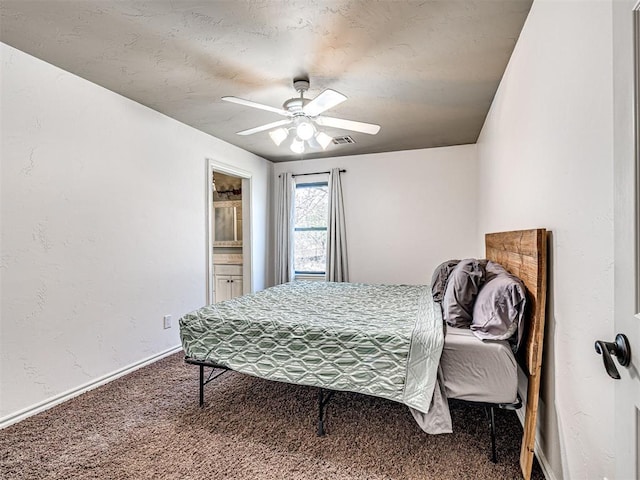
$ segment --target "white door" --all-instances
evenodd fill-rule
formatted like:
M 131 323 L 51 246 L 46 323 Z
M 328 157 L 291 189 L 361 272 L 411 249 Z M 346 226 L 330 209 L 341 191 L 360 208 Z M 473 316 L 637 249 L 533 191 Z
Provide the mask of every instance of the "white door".
M 626 367 L 620 365 L 615 358 L 613 362 L 621 377 L 618 381 L 611 378 L 611 384 L 615 391 L 615 404 L 616 480 L 640 479 L 640 344 L 640 275 L 640 236 L 638 232 L 640 217 L 638 174 L 640 167 L 637 158 L 640 145 L 636 148 L 640 123 L 637 119 L 640 108 L 637 95 L 640 69 L 640 13 L 637 0 L 613 1 L 613 78 L 614 100 L 614 255 L 614 336 L 619 333 L 627 335 L 631 348 L 631 364 Z

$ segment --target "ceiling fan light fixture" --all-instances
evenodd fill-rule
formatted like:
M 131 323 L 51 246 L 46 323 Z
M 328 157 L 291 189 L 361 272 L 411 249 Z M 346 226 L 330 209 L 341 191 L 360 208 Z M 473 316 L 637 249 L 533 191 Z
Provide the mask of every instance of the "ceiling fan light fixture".
M 377 134 L 380 129 L 380 125 L 327 116 L 323 113 L 347 100 L 346 96 L 332 89 L 326 89 L 311 100 L 304 98 L 304 94 L 309 88 L 309 81 L 308 76 L 294 78 L 294 88 L 299 93 L 299 97 L 286 100 L 281 109 L 241 98 L 229 96 L 222 97 L 223 101 L 272 112 L 285 117 L 285 119 L 236 132 L 239 135 L 246 136 L 267 131 L 277 147 L 284 146 L 285 140 L 291 151 L 299 155 L 304 154 L 308 150 L 315 151 L 319 149 L 326 150 L 331 143 L 338 143 L 335 138 L 317 129 L 324 127 L 353 131 L 373 135 Z
M 279 128 L 277 129 L 269 132 L 269 134 L 276 146 L 280 146 L 283 141 L 288 137 L 288 130 L 284 128 Z
M 296 127 L 296 131 L 297 137 L 304 141 L 312 138 L 315 133 L 315 129 L 312 123 L 308 119 L 304 119 L 298 122 Z
M 333 139 L 332 137 L 323 132 L 318 132 L 315 137 L 315 138 L 318 143 L 322 148 L 324 151 L 330 145 Z
M 304 140 L 298 139 L 300 138 L 295 137 L 292 142 L 290 148 L 293 152 L 297 154 L 301 154 L 305 152 L 305 147 Z

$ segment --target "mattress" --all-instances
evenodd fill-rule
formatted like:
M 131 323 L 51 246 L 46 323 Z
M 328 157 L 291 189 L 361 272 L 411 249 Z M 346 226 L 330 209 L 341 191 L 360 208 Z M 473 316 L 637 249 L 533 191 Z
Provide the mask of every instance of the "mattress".
M 517 363 L 508 341 L 483 341 L 474 336 L 471 330 L 447 326 L 443 350 L 440 363 L 444 380 L 444 387 L 447 398 L 490 403 L 511 403 L 516 400 L 518 379 L 517 370 Z
M 189 359 L 211 362 L 237 371 L 266 379 L 374 395 L 403 403 L 421 412 L 428 412 L 437 379 L 437 370 L 444 339 L 441 309 L 434 303 L 429 286 L 401 285 L 378 285 L 324 282 L 292 282 L 201 308 L 182 317 L 179 322 L 183 349 Z

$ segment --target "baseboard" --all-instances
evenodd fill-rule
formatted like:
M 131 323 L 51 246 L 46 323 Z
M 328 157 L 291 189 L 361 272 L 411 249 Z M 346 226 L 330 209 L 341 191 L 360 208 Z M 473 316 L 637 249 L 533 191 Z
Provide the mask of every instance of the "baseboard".
M 547 480 L 557 480 L 552 471 L 550 465 L 545 456 L 539 444 L 538 440 L 540 433 L 539 429 L 536 429 L 536 435 L 534 449 L 535 456 L 536 456 L 540 465 L 544 475 Z M 525 407 L 523 404 L 523 408 L 515 411 L 524 429 L 525 413 Z
M 48 399 L 4 417 L 0 418 L 0 430 L 36 414 L 49 409 L 72 398 L 103 385 L 172 354 L 176 353 L 183 348 L 179 345 L 136 362 L 77 387 L 66 391 Z

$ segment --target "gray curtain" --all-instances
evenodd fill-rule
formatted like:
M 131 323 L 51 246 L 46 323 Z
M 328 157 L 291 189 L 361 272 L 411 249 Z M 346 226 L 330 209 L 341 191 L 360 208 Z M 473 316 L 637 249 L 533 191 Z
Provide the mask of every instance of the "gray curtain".
M 327 231 L 327 252 L 326 281 L 339 282 L 349 282 L 348 270 L 345 218 L 340 173 L 340 168 L 335 168 L 330 171 L 328 183 L 329 203 L 329 213 Z
M 275 224 L 276 234 L 275 257 L 275 283 L 278 284 L 289 282 L 293 279 L 293 260 L 292 256 L 293 250 L 294 208 L 293 202 L 294 194 L 294 185 L 291 173 L 283 173 L 278 177 L 276 197 L 276 215 Z

